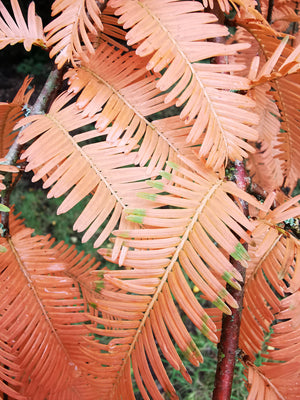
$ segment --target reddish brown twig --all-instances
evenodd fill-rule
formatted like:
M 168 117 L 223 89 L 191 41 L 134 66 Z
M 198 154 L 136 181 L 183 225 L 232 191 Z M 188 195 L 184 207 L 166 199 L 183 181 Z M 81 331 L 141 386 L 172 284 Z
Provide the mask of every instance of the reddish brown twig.
M 223 315 L 222 324 L 222 329 L 220 341 L 218 347 L 218 361 L 215 379 L 215 387 L 212 399 L 215 400 L 230 400 L 235 364 L 237 357 L 238 346 L 244 293 L 245 269 L 239 262 L 231 258 L 232 265 L 239 271 L 243 278 L 243 282 L 241 283 L 242 290 L 237 290 L 229 286 L 226 288 L 237 302 L 239 307 L 236 309 L 231 309 L 233 315 Z M 235 161 L 235 179 L 239 188 L 246 190 L 248 179 L 243 162 Z M 248 206 L 246 202 L 241 201 L 245 216 L 248 215 Z M 244 246 L 247 250 L 247 245 Z
M 46 111 L 48 106 L 61 83 L 63 71 L 55 69 L 50 73 L 46 82 L 36 101 L 31 110 L 33 114 L 41 113 Z M 10 195 L 14 186 L 17 181 L 15 180 L 13 181 L 11 173 L 6 173 L 4 182 L 6 189 L 2 191 L 1 196 L 1 203 L 9 207 L 10 199 Z M 5 158 L 9 165 L 16 165 L 20 155 L 22 148 L 18 141 L 19 133 L 9 150 Z M 1 216 L 2 230 L 5 236 L 9 236 L 9 213 L 5 212 L 1 212 Z M 19 175 L 18 179 L 21 177 Z

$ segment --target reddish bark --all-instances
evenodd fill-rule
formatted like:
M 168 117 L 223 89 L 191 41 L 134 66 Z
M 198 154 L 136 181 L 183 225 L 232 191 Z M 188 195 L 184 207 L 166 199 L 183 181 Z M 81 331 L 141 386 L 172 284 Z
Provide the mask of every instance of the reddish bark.
M 223 315 L 221 336 L 218 348 L 218 361 L 215 379 L 215 388 L 213 394 L 212 400 L 230 400 L 234 373 L 235 364 L 237 356 L 243 302 L 244 292 L 245 268 L 237 261 L 231 258 L 231 262 L 236 269 L 240 272 L 243 278 L 243 282 L 241 283 L 242 290 L 237 290 L 229 286 L 228 285 L 227 289 L 235 299 L 239 306 L 236 310 L 231 308 L 232 315 Z M 242 189 L 246 191 L 247 183 L 247 175 L 243 163 L 237 161 L 235 164 L 235 176 L 237 185 Z M 245 215 L 248 215 L 248 208 L 247 203 L 243 202 L 242 205 Z M 247 249 L 246 244 L 245 247 Z
M 212 399 L 215 400 L 229 400 L 231 395 L 232 384 L 236 358 L 236 353 L 238 349 L 238 345 L 240 328 L 244 291 L 243 292 L 243 286 L 241 291 L 231 288 L 227 288 L 227 289 L 239 304 L 239 309 L 232 309 L 232 315 L 226 315 L 224 314 L 222 322 L 222 331 L 220 341 L 218 348 L 218 362 L 215 379 L 215 387 Z M 239 262 L 235 260 L 231 260 L 236 269 L 241 273 L 244 279 L 245 268 L 241 266 Z

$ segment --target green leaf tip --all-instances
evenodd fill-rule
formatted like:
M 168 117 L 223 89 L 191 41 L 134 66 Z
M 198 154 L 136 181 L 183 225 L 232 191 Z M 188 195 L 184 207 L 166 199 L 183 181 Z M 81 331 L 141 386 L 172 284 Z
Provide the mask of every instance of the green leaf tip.
M 141 198 L 143 198 L 150 201 L 156 201 L 157 195 L 157 194 L 150 193 L 140 192 L 141 193 L 137 193 L 137 196 Z
M 203 358 L 201 353 L 194 341 L 193 342 L 192 338 L 188 346 L 184 352 L 183 353 L 184 357 L 189 360 L 191 356 L 192 355 L 202 362 Z
M 0 205 L 0 212 L 9 212 L 10 210 L 10 208 L 5 205 L 1 204 Z
M 164 184 L 163 183 L 158 181 L 149 180 L 145 182 L 147 183 L 147 184 L 152 187 L 156 188 L 160 190 L 163 190 L 164 186 Z
M 241 290 L 241 286 L 240 285 L 233 276 L 230 272 L 226 271 L 225 271 L 222 276 L 222 280 L 223 279 L 230 285 L 234 288 L 238 290 Z M 220 297 L 222 297 L 219 293 Z
M 206 314 L 204 314 L 201 319 L 202 320 L 205 325 L 209 319 L 210 321 L 210 317 Z
M 0 246 L 0 253 L 4 253 L 7 252 L 7 248 L 1 245 Z
M 144 216 L 136 215 L 128 215 L 127 217 L 126 215 L 126 220 L 137 223 L 142 224 L 143 224 Z
M 232 274 L 230 273 L 231 272 L 225 271 L 222 276 L 222 280 L 223 278 L 225 281 L 229 283 L 229 282 L 232 278 Z
M 166 180 L 171 180 L 172 178 L 172 174 L 168 172 L 164 171 L 161 171 L 160 174 L 162 177 L 168 179 Z
M 97 305 L 95 303 L 91 302 L 88 303 L 92 308 L 97 309 Z
M 145 209 L 137 208 L 135 209 L 127 209 L 124 211 L 128 214 L 138 215 L 142 216 L 146 216 L 146 211 Z
M 201 329 L 201 333 L 205 336 L 207 337 L 208 336 L 210 331 L 208 327 L 204 322 Z
M 99 292 L 97 293 L 101 292 L 101 291 L 104 287 L 104 282 L 102 281 L 95 281 L 95 288 L 96 292 Z
M 239 241 L 235 248 L 235 251 L 229 255 L 234 258 L 234 259 L 238 261 L 243 260 L 250 260 L 250 259 L 249 255 L 247 251 Z
M 178 170 L 180 166 L 176 163 L 175 162 L 167 161 L 167 165 L 172 168 L 176 170 Z
M 229 315 L 231 315 L 232 314 L 230 309 L 219 297 L 211 303 L 213 303 L 213 304 L 223 312 Z

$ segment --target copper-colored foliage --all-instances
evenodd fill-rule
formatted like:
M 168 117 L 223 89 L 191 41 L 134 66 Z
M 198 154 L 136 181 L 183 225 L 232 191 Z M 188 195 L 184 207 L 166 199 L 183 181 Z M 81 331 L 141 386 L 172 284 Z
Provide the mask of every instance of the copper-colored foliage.
M 222 11 L 226 13 L 230 13 L 231 7 L 232 5 L 239 15 L 239 9 L 236 5 L 241 6 L 247 10 L 251 12 L 254 12 L 255 2 L 252 0 L 215 0 L 217 1 L 211 0 L 202 0 L 204 7 L 210 7 L 212 10 L 217 2 L 219 6 Z
M 159 112 L 169 107 L 165 102 L 166 95 L 161 94 L 156 85 L 159 74 L 148 74 L 146 67 L 147 59 L 136 56 L 135 52 L 124 53 L 105 43 L 101 43 L 93 55 L 89 57 L 88 62 L 82 61 L 68 71 L 65 75 L 69 84 L 69 92 L 80 93 L 76 103 L 85 115 L 92 116 L 96 115 L 96 128 L 101 132 L 111 124 L 111 128 L 105 131 L 107 142 L 114 143 L 119 145 L 126 145 L 126 153 L 138 149 L 134 162 L 142 167 L 148 164 L 147 174 L 159 173 L 167 160 L 172 161 L 174 157 L 178 157 L 195 170 L 200 161 L 196 154 L 197 148 L 201 140 L 192 144 L 186 141 L 194 121 L 187 125 L 179 116 L 161 119 L 152 122 L 145 117 Z
M 284 299 L 279 303 L 280 312 L 276 314 L 276 323 L 273 327 L 273 332 L 267 344 L 268 351 L 266 355 L 267 361 L 261 366 L 260 370 L 287 399 L 299 399 L 299 382 L 300 374 L 299 370 L 300 360 L 300 342 L 299 338 L 300 334 L 300 319 L 299 315 L 300 299 L 300 293 L 299 288 L 295 293 Z M 298 255 L 299 257 L 299 248 Z
M 97 114 L 96 128 L 101 132 L 112 123 L 112 127 L 107 138 L 107 142 L 115 142 L 126 131 L 120 144 L 130 144 L 128 151 L 136 147 L 141 137 L 158 135 L 151 123 L 145 117 L 167 108 L 164 102 L 165 97 L 156 87 L 157 75 L 147 74 L 146 63 L 133 52 L 128 52 L 124 54 L 122 50 L 118 50 L 106 43 L 102 43 L 87 61 L 83 61 L 77 66 L 71 69 L 64 76 L 69 79 L 69 92 L 77 93 L 81 91 L 80 95 L 76 102 L 79 108 L 83 109 L 83 114 L 92 116 Z
M 33 115 L 23 119 L 17 126 L 23 126 L 31 122 L 22 132 L 19 143 L 24 143 L 38 136 L 34 143 L 23 153 L 22 158 L 27 158 L 28 163 L 26 170 L 34 169 L 36 172 L 34 180 L 38 180 L 44 176 L 48 176 L 44 183 L 44 188 L 52 187 L 47 197 L 59 197 L 72 189 L 58 209 L 58 213 L 65 213 L 82 199 L 92 193 L 93 195 L 88 204 L 75 223 L 74 229 L 80 231 L 86 231 L 82 241 L 90 239 L 104 221 L 109 217 L 109 221 L 95 243 L 95 247 L 99 247 L 118 223 L 123 210 L 128 206 L 142 208 L 147 206 L 147 200 L 139 199 L 135 194 L 142 190 L 150 191 L 144 179 L 154 176 L 147 172 L 147 167 L 133 167 L 137 154 L 133 152 L 128 152 L 126 146 L 122 146 L 118 143 L 112 144 L 105 141 L 99 141 L 93 144 L 85 144 L 89 139 L 102 137 L 97 130 L 93 130 L 73 135 L 72 131 L 95 121 L 96 117 L 89 117 L 79 110 L 75 103 L 64 107 L 73 96 L 64 93 L 53 102 L 48 114 L 42 115 Z M 58 164 L 59 168 L 55 168 Z
M 8 152 L 10 147 L 14 141 L 19 131 L 13 129 L 15 125 L 23 116 L 23 107 L 28 103 L 32 93 L 34 89 L 27 90 L 30 83 L 32 79 L 26 76 L 22 85 L 14 98 L 11 103 L 1 102 L 0 105 L 0 172 L 5 172 L 14 173 L 18 172 L 18 168 L 12 165 L 8 165 L 4 157 L 6 156 Z M 5 189 L 5 185 L 1 182 L 4 180 L 4 175 L 0 174 L 0 191 Z
M 259 368 L 255 367 L 249 360 L 246 363 L 248 370 L 248 380 L 250 387 L 249 395 L 248 399 L 255 399 L 264 396 L 261 398 L 268 398 L 276 400 L 292 400 L 299 399 L 299 376 L 300 354 L 299 349 L 300 343 L 299 339 L 300 335 L 300 322 L 299 318 L 300 296 L 299 289 L 291 295 L 278 302 L 278 309 L 274 314 L 274 320 L 276 317 L 276 322 L 272 327 L 272 333 L 270 338 L 266 344 L 267 351 L 263 355 L 266 359 Z
M 258 368 L 253 364 L 247 361 L 247 371 L 248 373 L 247 378 L 248 382 L 249 392 L 248 400 L 257 399 L 261 397 L 262 399 L 279 400 L 284 400 L 287 398 L 279 392 L 272 384 L 268 377 L 261 373 L 259 368 Z
M 288 45 L 286 45 L 278 59 L 276 59 L 276 65 L 271 85 L 273 90 L 270 93 L 275 101 L 280 111 L 280 118 L 282 119 L 281 128 L 281 133 L 277 136 L 278 143 L 277 148 L 280 153 L 275 156 L 281 160 L 283 174 L 286 179 L 285 184 L 292 189 L 296 186 L 299 175 L 300 164 L 298 155 L 299 151 L 299 139 L 300 132 L 299 124 L 294 122 L 300 120 L 299 110 L 295 105 L 299 103 L 300 72 L 299 71 L 299 58 L 297 63 L 297 68 L 292 75 L 284 76 L 286 71 L 294 64 L 288 63 L 283 69 L 282 67 L 289 58 L 293 52 L 293 48 Z M 274 31 L 263 26 L 255 21 L 248 21 L 247 25 L 244 26 L 256 39 L 261 46 L 266 59 L 269 60 L 280 43 Z M 276 79 L 276 73 L 277 75 L 279 79 Z
M 257 112 L 260 116 L 260 124 L 258 130 L 259 137 L 257 143 L 257 149 L 255 153 L 250 155 L 247 164 L 252 181 L 257 184 L 268 193 L 282 186 L 284 177 L 283 174 L 283 163 L 280 159 L 279 141 L 280 129 L 280 114 L 275 104 L 269 91 L 271 89 L 270 85 L 266 83 L 261 86 L 257 86 L 250 91 L 250 95 L 256 102 L 257 106 L 256 108 Z
M 74 229 L 84 233 L 83 242 L 93 238 L 95 247 L 100 247 L 108 237 L 113 245 L 98 251 L 108 260 L 119 265 L 115 270 L 99 269 L 93 260 L 62 243 L 55 245 L 50 237 L 32 236 L 32 232 L 12 217 L 8 236 L 0 240 L 7 253 L 0 253 L 0 391 L 15 399 L 51 400 L 66 399 L 134 400 L 133 376 L 142 398 L 160 400 L 167 396 L 178 399 L 162 357 L 190 383 L 191 379 L 184 358 L 195 366 L 204 361 L 185 324 L 183 314 L 212 342 L 220 340 L 221 314 L 239 306 L 225 285 L 241 289 L 242 277 L 231 261 L 235 259 L 246 268 L 245 298 L 239 344 L 248 374 L 249 399 L 297 400 L 299 396 L 295 383 L 299 378 L 299 320 L 300 250 L 299 241 L 287 227 L 300 216 L 299 197 L 292 199 L 279 194 L 278 187 L 284 184 L 294 188 L 299 174 L 299 81 L 299 51 L 280 38 L 256 9 L 253 0 L 186 1 L 174 0 L 112 0 L 108 2 L 92 0 L 55 0 L 52 5 L 54 19 L 48 25 L 46 46 L 59 68 L 71 61 L 64 77 L 68 82 L 68 90 L 57 95 L 45 113 L 23 116 L 23 105 L 28 103 L 31 91 L 26 92 L 30 79 L 26 78 L 13 103 L 0 103 L 0 158 L 5 157 L 19 130 L 18 144 L 25 147 L 20 159 L 27 161 L 26 171 L 34 170 L 33 182 L 42 178 L 49 197 L 66 196 L 57 211 L 64 214 L 85 198 L 87 203 L 75 222 Z M 0 42 L 12 44 L 21 40 L 28 50 L 32 44 L 42 44 L 38 29 L 33 36 L 34 5 L 29 6 L 28 29 L 15 0 L 11 0 L 18 29 L 1 3 Z M 263 202 L 240 188 L 224 174 L 230 160 L 243 160 L 250 155 L 248 165 L 253 182 L 269 195 Z M 239 23 L 251 33 L 253 48 L 249 49 L 246 34 L 241 29 L 229 45 L 219 41 L 229 33 L 213 14 L 203 11 L 206 6 L 227 11 L 236 7 Z M 257 354 L 262 351 L 268 333 L 266 360 L 260 368 L 253 365 Z M 244 201 L 257 210 L 248 217 L 243 212 Z M 214 57 L 223 57 L 224 63 L 205 63 Z M 13 39 L 1 34 L 8 25 Z M 274 1 L 285 15 L 282 7 L 287 3 Z M 0 171 L 16 168 L 5 164 Z
M 225 254 L 240 260 L 245 266 L 248 255 L 235 236 L 230 232 L 229 227 L 247 242 L 250 238 L 242 227 L 252 230 L 251 224 L 227 194 L 246 199 L 259 208 L 263 206 L 240 190 L 231 182 L 223 182 L 215 174 L 202 170 L 202 176 L 194 174 L 188 170 L 173 163 L 176 173 L 162 172 L 163 179 L 155 182 L 150 181 L 148 185 L 157 187 L 162 194 L 151 195 L 141 193 L 140 197 L 149 198 L 162 206 L 171 205 L 171 209 L 131 209 L 127 210 L 129 220 L 143 224 L 143 229 L 120 230 L 113 232 L 127 250 L 118 254 L 114 248 L 113 252 L 104 249 L 100 251 L 109 261 L 118 255 L 117 261 L 127 269 L 123 271 L 108 271 L 103 273 L 103 302 L 97 301 L 97 307 L 100 312 L 109 312 L 125 321 L 129 319 L 135 323 L 122 332 L 131 345 L 126 349 L 126 355 L 119 378 L 122 382 L 125 378 L 125 367 L 128 357 L 132 358 L 134 373 L 138 383 L 142 379 L 139 385 L 141 392 L 145 390 L 143 384 L 151 394 L 152 387 L 149 370 L 137 369 L 139 359 L 146 352 L 155 374 L 163 387 L 165 381 L 157 364 L 158 355 L 148 342 L 147 335 L 153 334 L 159 345 L 161 351 L 174 368 L 179 369 L 185 378 L 189 379 L 174 350 L 170 336 L 171 335 L 188 360 L 196 365 L 202 359 L 184 326 L 175 306 L 172 294 L 180 307 L 197 327 L 212 341 L 217 341 L 215 325 L 198 302 L 185 279 L 184 274 L 199 288 L 204 297 L 226 313 L 231 313 L 228 305 L 236 308 L 236 302 L 220 282 L 222 279 L 234 287 L 239 288 L 240 275 L 232 266 Z M 122 290 L 128 293 L 121 306 L 116 293 L 110 300 L 107 294 L 106 285 L 112 285 L 116 291 Z M 116 329 L 109 334 L 120 339 L 120 331 Z M 138 296 L 139 302 L 131 305 L 132 295 Z M 168 335 L 165 324 L 170 333 Z M 108 299 L 110 306 L 108 310 Z
M 4 159 L 0 159 L 0 172 L 17 173 L 19 172 L 19 170 L 16 166 L 7 164 L 7 161 Z M 2 182 L 4 179 L 5 178 L 4 175 L 0 174 L 0 192 L 6 188 L 6 187 Z M 3 161 L 3 165 L 1 164 Z
M 114 14 L 114 10 L 107 5 L 101 14 L 101 22 L 103 26 L 103 30 L 98 30 L 96 34 L 90 33 L 89 37 L 92 44 L 95 49 L 100 45 L 98 44 L 105 42 L 113 45 L 122 50 L 126 52 L 129 51 L 127 47 L 122 45 L 121 42 L 126 42 L 125 38 L 126 32 L 122 28 L 118 26 L 117 22 L 117 18 Z
M 35 3 L 31 2 L 28 9 L 28 20 L 27 25 L 22 14 L 19 4 L 17 0 L 11 0 L 11 4 L 15 20 L 10 16 L 10 14 L 4 6 L 1 0 L 0 3 L 0 12 L 2 15 L 2 19 L 0 16 L 0 49 L 1 49 L 8 45 L 13 45 L 19 42 L 23 43 L 26 50 L 30 51 L 33 44 L 41 46 L 45 46 L 45 40 L 41 18 L 35 14 Z
M 272 10 L 272 17 L 271 26 L 279 32 L 283 32 L 287 30 L 291 22 L 299 21 L 299 16 L 297 11 L 298 9 L 298 5 L 296 0 L 274 0 L 274 6 Z M 265 17 L 267 17 L 268 7 L 268 0 L 261 0 L 261 6 L 262 12 Z
M 0 105 L 0 158 L 5 157 L 9 149 L 17 135 L 18 131 L 13 129 L 15 125 L 23 116 L 23 107 L 28 103 L 32 93 L 33 89 L 27 91 L 28 87 L 32 80 L 30 77 L 26 77 L 21 87 L 11 103 L 7 103 L 1 102 Z
M 49 56 L 56 57 L 55 61 L 60 69 L 67 61 L 73 61 L 75 55 L 83 54 L 82 41 L 84 44 L 85 50 L 90 53 L 94 53 L 94 48 L 90 40 L 88 33 L 97 34 L 98 30 L 103 30 L 103 26 L 100 17 L 101 13 L 98 0 L 69 0 L 65 1 L 55 0 L 52 5 L 52 15 L 57 17 L 45 27 L 45 31 L 48 32 L 46 39 L 47 46 L 53 46 Z
M 85 297 L 85 301 L 81 298 L 80 289 L 87 293 L 87 287 L 92 294 L 92 287 L 87 275 L 98 266 L 94 261 L 61 244 L 53 247 L 53 240 L 48 237 L 32 236 L 32 230 L 24 227 L 20 221 L 12 218 L 10 228 L 11 238 L 1 240 L 1 245 L 5 245 L 7 252 L 0 255 L 0 295 L 1 299 L 0 328 L 1 364 L 8 368 L 1 368 L 1 376 L 0 388 L 14 399 L 66 398 L 71 399 L 97 399 L 97 371 L 92 367 L 93 363 L 85 351 L 93 346 L 86 324 L 89 320 L 87 310 L 91 296 Z
M 257 227 L 252 234 L 257 247 L 249 249 L 252 260 L 247 271 L 244 306 L 240 340 L 240 347 L 253 363 L 255 356 L 262 348 L 266 333 L 273 332 L 267 344 L 267 351 L 264 356 L 270 360 L 274 360 L 275 364 L 263 363 L 258 372 L 253 372 L 256 383 L 249 381 L 257 388 L 250 391 L 250 399 L 255 391 L 262 393 L 265 389 L 281 393 L 280 399 L 296 399 L 299 392 L 298 388 L 292 385 L 285 386 L 287 382 L 297 382 L 299 378 L 299 367 L 300 361 L 299 352 L 293 349 L 299 348 L 299 295 L 300 281 L 299 269 L 300 243 L 286 231 L 276 226 L 284 221 L 299 215 L 300 207 L 296 205 L 300 196 L 297 197 L 282 204 L 265 215 L 261 221 L 257 223 Z M 271 387 L 268 389 L 263 387 L 268 380 Z M 251 375 L 251 367 L 248 371 Z
M 199 156 L 205 158 L 207 166 L 217 169 L 230 158 L 231 160 L 244 158 L 253 149 L 241 139 L 256 139 L 256 130 L 252 127 L 258 123 L 257 117 L 251 110 L 254 104 L 246 97 L 228 90 L 248 89 L 248 80 L 231 74 L 224 74 L 224 72 L 239 70 L 241 66 L 236 64 L 230 65 L 225 64 L 207 68 L 207 65 L 197 62 L 218 55 L 227 56 L 249 46 L 242 44 L 225 45 L 204 40 L 226 35 L 228 31 L 220 25 L 214 24 L 217 20 L 214 15 L 205 13 L 195 13 L 203 8 L 198 2 L 186 2 L 184 10 L 179 3 L 166 0 L 160 2 L 158 7 L 156 1 L 139 2 L 123 0 L 110 0 L 109 5 L 116 9 L 115 13 L 121 16 L 119 20 L 128 31 L 126 38 L 129 45 L 137 45 L 136 53 L 142 57 L 151 55 L 150 59 L 147 64 L 147 69 L 158 73 L 168 66 L 168 69 L 158 81 L 156 86 L 161 90 L 172 89 L 164 101 L 170 102 L 176 99 L 176 106 L 184 106 L 180 116 L 188 124 L 196 117 L 195 122 L 187 138 L 187 142 L 194 143 L 203 135 L 203 143 L 199 151 Z M 180 18 L 179 30 L 174 22 L 175 18 Z M 144 30 L 144 25 L 150 28 Z M 173 20 L 167 16 L 172 15 Z

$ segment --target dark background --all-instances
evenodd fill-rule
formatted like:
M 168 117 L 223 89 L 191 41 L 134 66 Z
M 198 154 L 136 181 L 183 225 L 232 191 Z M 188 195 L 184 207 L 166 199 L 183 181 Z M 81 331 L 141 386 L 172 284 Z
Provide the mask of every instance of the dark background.
M 36 87 L 36 93 L 41 88 L 47 77 L 51 69 L 51 64 L 47 51 L 33 45 L 31 52 L 26 51 L 22 43 L 18 43 L 13 46 L 9 45 L 0 51 L 0 102 L 12 101 L 12 100 L 20 87 L 26 75 L 30 75 L 34 77 L 32 85 Z M 36 0 L 35 3 L 36 14 L 42 18 L 43 26 L 46 26 L 51 20 L 51 6 L 53 2 L 51 1 Z M 27 24 L 27 10 L 31 0 L 19 0 L 19 4 L 22 10 L 24 18 Z M 14 19 L 12 9 L 9 0 L 2 0 L 3 4 Z M 33 96 L 33 102 L 35 97 Z

